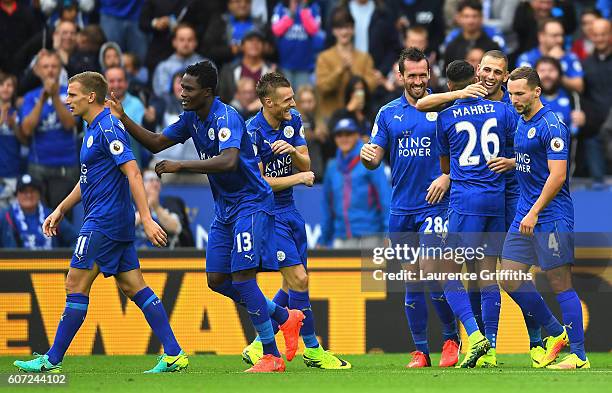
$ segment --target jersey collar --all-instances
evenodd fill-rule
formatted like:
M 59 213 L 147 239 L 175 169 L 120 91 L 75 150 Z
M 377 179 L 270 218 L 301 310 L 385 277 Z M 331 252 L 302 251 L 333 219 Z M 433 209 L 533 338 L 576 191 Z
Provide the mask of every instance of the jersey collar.
M 94 128 L 105 116 L 110 115 L 110 111 L 108 108 L 104 108 L 92 121 L 91 124 L 88 125 L 88 128 Z
M 536 122 L 540 120 L 546 113 L 550 111 L 550 109 L 548 106 L 544 105 L 528 122 Z
M 204 121 L 205 124 L 211 123 L 216 115 L 217 111 L 221 108 L 222 103 L 217 95 L 214 99 L 206 119 Z M 201 120 L 198 115 L 194 111 L 195 118 L 199 121 L 201 121 Z
M 483 100 L 483 98 L 479 97 L 476 97 L 472 98 L 468 98 L 458 99 L 454 102 L 457 104 L 466 103 L 471 103 Z
M 412 106 L 408 101 L 406 97 L 406 94 L 405 89 L 402 93 L 400 98 L 403 109 L 409 106 Z M 426 88 L 427 94 L 432 94 L 432 90 L 430 88 Z
M 279 129 L 278 130 L 273 128 L 267 121 L 263 114 L 263 109 L 260 109 L 256 116 L 257 118 L 257 122 L 262 131 L 263 131 L 267 133 L 274 132 L 278 132 L 278 131 L 283 129 L 284 127 L 288 122 L 289 121 L 283 120 L 281 121 L 279 125 Z M 293 115 L 292 113 L 292 117 L 293 119 Z

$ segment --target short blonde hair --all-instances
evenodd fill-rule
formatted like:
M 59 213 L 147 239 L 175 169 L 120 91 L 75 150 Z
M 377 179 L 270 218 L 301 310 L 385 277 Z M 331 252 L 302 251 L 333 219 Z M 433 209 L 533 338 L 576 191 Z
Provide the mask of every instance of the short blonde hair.
M 104 104 L 106 96 L 108 89 L 108 84 L 104 76 L 97 72 L 90 71 L 86 71 L 75 75 L 69 79 L 68 83 L 72 83 L 76 82 L 80 83 L 82 87 L 82 91 L 89 92 L 94 92 L 96 95 L 96 102 L 99 104 Z

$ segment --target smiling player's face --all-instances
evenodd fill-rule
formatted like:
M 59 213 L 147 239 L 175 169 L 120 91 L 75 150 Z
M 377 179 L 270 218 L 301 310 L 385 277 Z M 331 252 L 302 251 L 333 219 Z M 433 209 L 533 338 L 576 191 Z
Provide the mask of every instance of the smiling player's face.
M 74 116 L 83 116 L 87 112 L 90 101 L 90 97 L 91 93 L 84 92 L 81 83 L 77 82 L 69 83 L 67 90 L 67 96 L 65 101 L 73 115 Z
M 486 55 L 478 66 L 477 73 L 479 79 L 487 89 L 487 95 L 491 96 L 497 93 L 501 87 L 502 83 L 506 80 L 508 75 L 506 61 L 502 58 L 496 58 Z
M 196 76 L 185 74 L 182 79 L 181 84 L 181 103 L 184 111 L 197 111 L 203 108 L 206 104 L 208 96 L 208 89 L 202 88 L 199 83 Z
M 266 102 L 268 110 L 274 117 L 276 119 L 280 121 L 287 121 L 291 120 L 291 115 L 290 110 L 296 106 L 293 89 L 290 87 L 278 87 L 273 94 L 266 98 Z
M 402 81 L 403 79 L 404 88 L 408 95 L 414 99 L 417 100 L 421 98 L 425 95 L 430 75 L 427 65 L 427 61 L 424 59 L 417 62 L 408 60 L 404 60 L 404 73 L 399 75 Z

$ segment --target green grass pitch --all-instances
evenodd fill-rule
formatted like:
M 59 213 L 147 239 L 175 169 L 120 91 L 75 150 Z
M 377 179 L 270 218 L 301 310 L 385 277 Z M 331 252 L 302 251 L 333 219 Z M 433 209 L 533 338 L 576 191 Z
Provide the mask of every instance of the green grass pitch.
M 299 355 L 287 365 L 287 371 L 283 374 L 246 374 L 242 372 L 246 367 L 239 356 L 190 355 L 190 366 L 187 372 L 159 375 L 143 375 L 142 371 L 153 366 L 156 361 L 156 356 L 71 356 L 64 359 L 64 371 L 68 376 L 68 386 L 50 388 L 17 386 L 7 387 L 5 382 L 0 384 L 0 393 L 51 390 L 55 392 L 137 392 L 141 393 L 192 392 L 246 392 L 330 393 L 339 392 L 471 392 L 492 392 L 557 393 L 608 392 L 612 392 L 612 353 L 589 353 L 592 369 L 577 371 L 536 370 L 529 368 L 529 355 L 499 355 L 498 359 L 502 364 L 498 369 L 442 369 L 435 367 L 410 371 L 404 367 L 409 355 L 393 354 L 359 355 L 344 357 L 353 364 L 353 370 L 329 371 L 307 368 Z M 14 373 L 16 369 L 12 365 L 14 357 L 0 357 L 0 374 Z M 440 355 L 432 355 L 432 362 L 436 365 Z

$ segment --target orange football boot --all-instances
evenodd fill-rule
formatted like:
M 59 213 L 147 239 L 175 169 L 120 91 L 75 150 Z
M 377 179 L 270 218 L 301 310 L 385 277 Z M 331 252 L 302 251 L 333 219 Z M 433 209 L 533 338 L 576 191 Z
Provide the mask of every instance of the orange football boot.
M 288 309 L 289 316 L 286 322 L 278 327 L 282 331 L 285 342 L 286 350 L 285 354 L 288 361 L 291 361 L 295 356 L 298 346 L 300 335 L 300 329 L 303 324 L 304 314 L 300 310 Z

